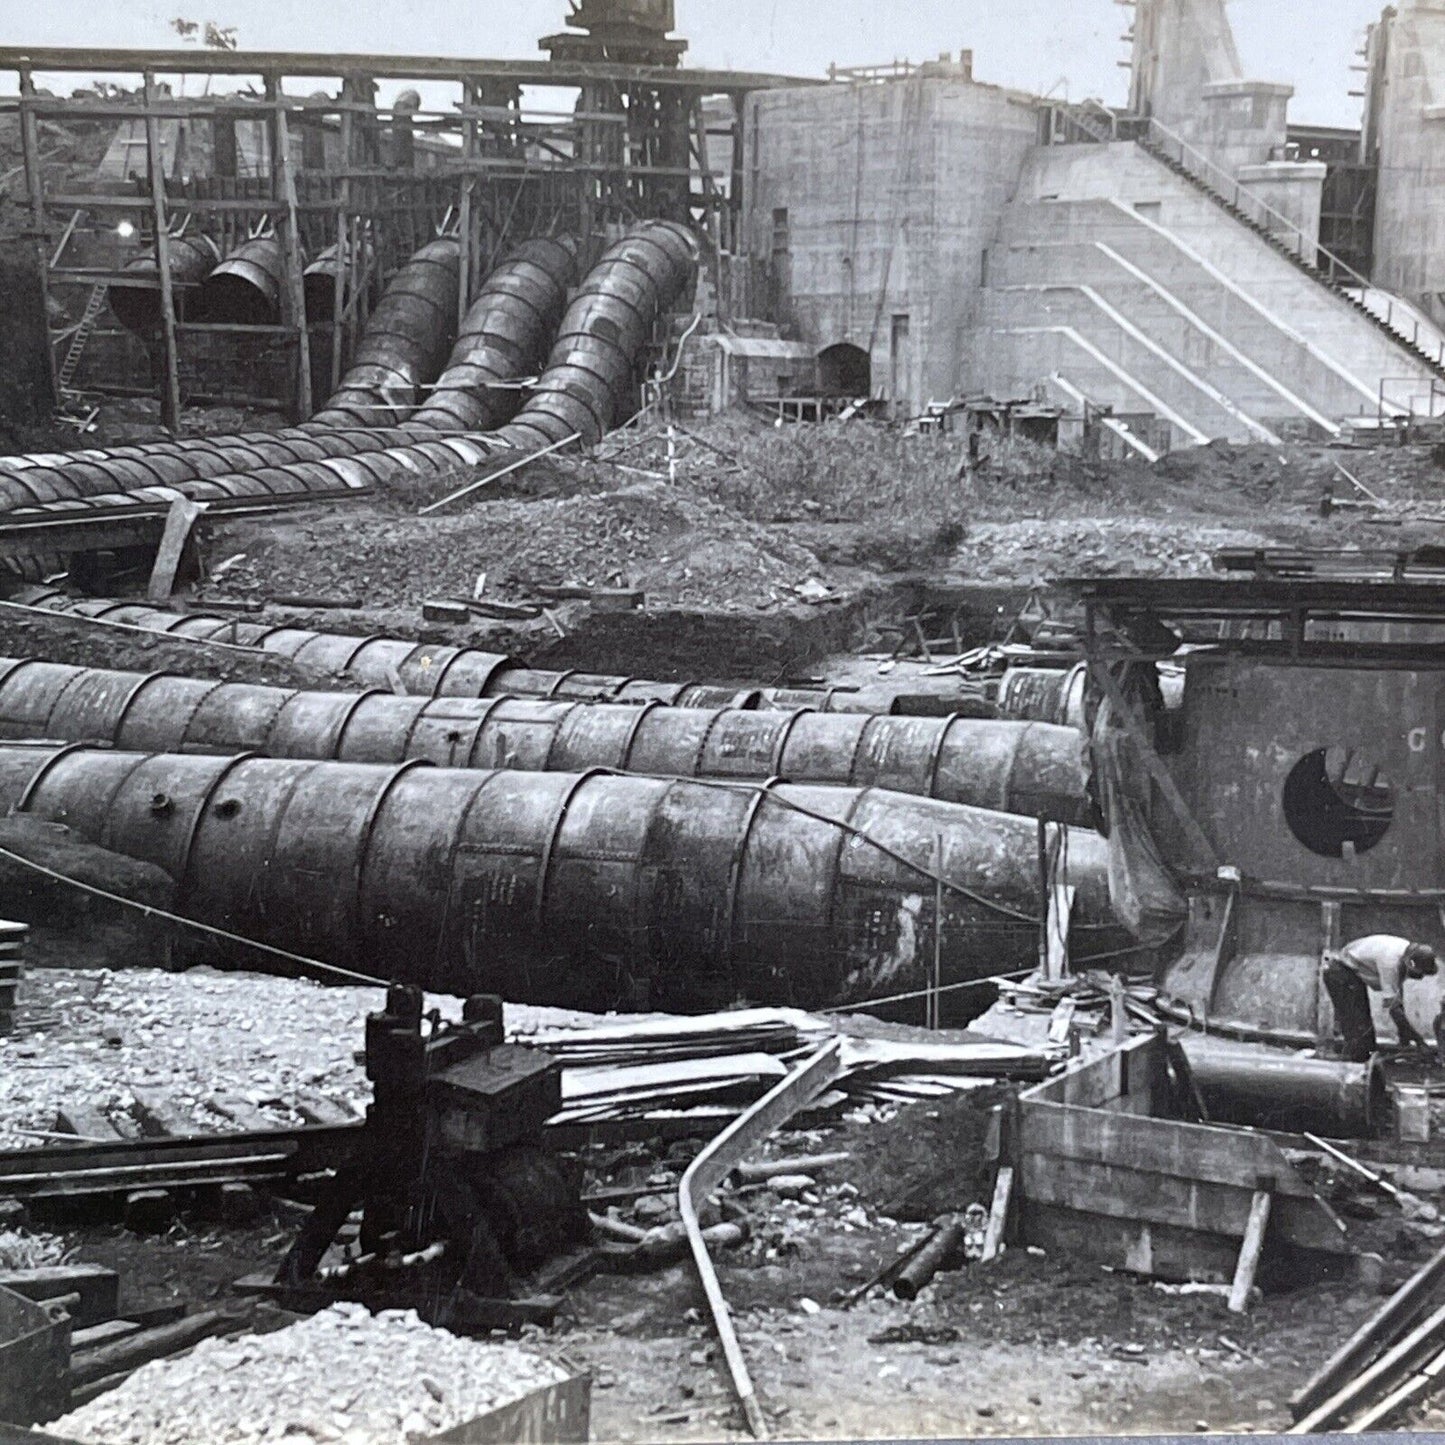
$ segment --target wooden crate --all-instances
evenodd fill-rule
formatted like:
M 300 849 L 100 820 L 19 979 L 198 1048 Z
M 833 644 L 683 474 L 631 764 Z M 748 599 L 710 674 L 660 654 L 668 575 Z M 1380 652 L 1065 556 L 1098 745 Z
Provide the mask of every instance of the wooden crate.
M 1015 1155 L 1021 1231 L 1025 1242 L 1081 1255 L 1119 1268 L 1167 1279 L 1231 1282 L 1257 1192 L 1272 1196 L 1266 1246 L 1338 1255 L 1349 1252 L 1336 1222 L 1272 1139 L 1256 1131 L 1189 1122 L 1168 1116 L 1170 1097 L 1166 1040 L 1151 1034 L 1127 1042 L 1102 1056 L 1076 1065 L 1020 1096 Z

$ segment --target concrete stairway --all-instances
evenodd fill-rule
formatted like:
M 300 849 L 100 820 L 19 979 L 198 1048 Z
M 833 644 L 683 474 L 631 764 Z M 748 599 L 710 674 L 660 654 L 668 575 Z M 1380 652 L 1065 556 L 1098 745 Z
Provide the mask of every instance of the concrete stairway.
M 1383 298 L 1387 295 L 1376 288 L 1363 288 L 1351 284 L 1348 277 L 1334 275 L 1329 267 L 1315 264 L 1303 256 L 1286 238 L 1262 225 L 1183 161 L 1174 157 L 1166 145 L 1143 137 L 1137 144 L 1243 225 L 1254 231 L 1283 257 L 1321 284 L 1341 296 L 1399 343 L 1414 352 L 1441 380 L 1445 380 L 1445 353 L 1438 344 L 1440 334 L 1431 327 L 1436 344 L 1432 345 L 1429 335 L 1422 336 L 1418 324 L 1412 328 L 1405 312 L 1419 316 L 1399 298 L 1394 298 L 1399 314 Z
M 1067 376 L 1095 401 L 1123 412 L 1151 411 L 1168 420 L 1175 446 L 1217 437 L 1240 441 L 1273 441 L 1294 435 L 1337 436 L 1345 419 L 1398 414 L 1445 392 L 1433 362 L 1373 313 L 1377 297 L 1366 303 L 1329 284 L 1278 241 L 1134 142 L 1038 148 L 987 258 L 984 296 L 967 388 L 997 395 L 1025 395 L 1056 372 Z

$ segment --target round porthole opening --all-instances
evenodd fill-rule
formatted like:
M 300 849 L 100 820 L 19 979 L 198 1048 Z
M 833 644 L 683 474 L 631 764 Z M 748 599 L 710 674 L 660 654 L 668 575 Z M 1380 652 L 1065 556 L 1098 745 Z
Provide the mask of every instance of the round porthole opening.
M 1393 820 L 1396 795 L 1392 784 L 1378 764 L 1358 750 L 1337 745 L 1308 752 L 1293 766 L 1284 783 L 1283 806 L 1286 822 L 1297 841 L 1318 856 L 1340 859 L 1369 851 L 1383 839 Z

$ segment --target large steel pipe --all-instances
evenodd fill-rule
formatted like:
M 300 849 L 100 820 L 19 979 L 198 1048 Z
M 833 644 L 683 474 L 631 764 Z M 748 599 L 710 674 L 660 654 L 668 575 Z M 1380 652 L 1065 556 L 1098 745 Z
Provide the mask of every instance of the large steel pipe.
M 1191 1073 L 1211 1120 L 1291 1132 L 1314 1132 L 1333 1137 L 1369 1137 L 1380 1130 L 1386 1111 L 1386 1084 L 1377 1058 L 1364 1065 L 1308 1056 L 1257 1046 L 1233 1044 L 1195 1035 L 1184 1035 L 1183 1042 Z
M 62 821 L 80 838 L 159 867 L 176 881 L 178 912 L 242 936 L 373 975 L 455 994 L 495 992 L 513 1001 L 597 1009 L 709 1010 L 740 1000 L 809 1006 L 855 1003 L 927 986 L 935 962 L 935 895 L 944 897 L 937 950 L 942 985 L 1018 969 L 1037 956 L 1036 826 L 1029 820 L 876 790 L 698 783 L 601 774 L 473 772 L 408 764 L 399 767 L 10 746 L 0 748 L 0 810 Z M 1109 924 L 1102 839 L 1079 831 L 1068 852 L 1080 923 Z
M 353 686 L 382 687 L 412 695 L 468 698 L 514 696 L 582 701 L 659 702 L 690 708 L 776 708 L 761 690 L 690 682 L 672 683 L 613 675 L 529 668 L 512 657 L 471 648 L 382 637 L 318 632 L 298 627 L 242 620 L 230 615 L 170 612 L 143 604 L 73 598 L 53 587 L 37 586 L 19 590 L 12 599 L 24 605 L 126 624 L 157 632 L 237 643 L 280 655 Z M 467 438 L 450 436 L 427 445 L 459 449 L 480 445 Z M 878 700 L 877 711 L 890 711 L 885 699 Z M 783 710 L 796 711 L 798 703 L 791 700 Z
M 530 401 L 500 434 L 505 441 L 524 450 L 537 450 L 577 434 L 585 446 L 594 445 L 615 423 L 627 397 L 634 391 L 637 366 L 656 322 L 674 306 L 695 272 L 698 243 L 689 229 L 676 223 L 651 221 L 642 224 L 610 248 L 590 272 L 566 312 L 546 368 Z
M 303 272 L 303 299 L 308 322 L 314 324 L 331 322 L 335 319 L 336 282 L 339 272 L 342 277 L 342 305 L 347 304 L 351 295 L 349 262 L 351 251 L 343 250 L 333 243 L 318 254 L 315 260 L 306 266 Z M 373 252 L 369 242 L 363 240 L 360 258 L 363 270 L 369 269 Z
M 63 465 L 30 467 L 0 474 L 0 511 L 51 507 L 90 497 L 113 499 L 115 495 L 157 486 L 186 487 L 198 482 L 233 479 L 262 471 L 323 463 L 344 464 L 396 448 L 414 447 L 419 439 L 413 433 L 391 428 L 335 430 L 322 436 L 299 430 L 172 442 L 128 449 L 119 448 L 98 458 L 68 459 Z
M 456 345 L 428 400 L 416 411 L 411 424 L 453 431 L 483 431 L 498 427 L 515 414 L 523 399 L 516 382 L 534 375 L 545 360 L 566 306 L 568 289 L 577 279 L 577 245 L 573 241 L 539 238 L 524 243 L 495 269 L 466 313 Z
M 664 776 L 874 787 L 1077 824 L 1091 823 L 1076 732 L 1043 724 L 915 718 L 573 703 L 515 699 L 428 699 L 384 693 L 304 692 L 167 675 L 88 669 L 38 660 L 0 660 L 0 738 L 106 743 L 125 750 L 228 753 L 246 750 L 269 756 L 387 764 L 419 759 L 449 767 L 578 772 L 597 768 Z
M 417 387 L 435 375 L 449 340 L 449 318 L 455 315 L 455 291 L 459 253 L 456 241 L 444 240 L 425 247 L 397 276 L 372 318 L 354 366 L 331 403 L 308 424 L 276 432 L 160 441 L 64 454 L 37 454 L 0 459 L 0 511 L 148 488 L 235 477 L 265 468 L 338 461 L 420 443 L 416 433 L 393 426 L 417 399 Z M 250 242 L 231 255 L 207 280 L 200 297 L 203 307 L 230 306 L 227 296 L 241 296 L 236 306 L 250 305 L 246 291 L 264 287 L 255 273 L 268 265 L 273 241 Z M 393 398 L 405 394 L 407 405 L 396 411 L 381 390 Z M 391 476 L 407 470 L 405 462 L 382 467 Z M 470 464 L 490 454 L 492 447 L 482 447 Z M 447 469 L 458 464 L 457 458 L 438 458 Z
M 999 683 L 998 708 L 1000 716 L 1022 720 L 1034 720 L 1083 729 L 1085 725 L 1084 701 L 1088 680 L 1087 664 L 1080 663 L 1066 669 L 1058 668 L 1015 666 L 1008 669 Z
M 421 398 L 423 388 L 436 377 L 447 355 L 455 331 L 460 250 L 457 240 L 445 238 L 433 241 L 416 253 L 391 281 L 368 322 L 352 364 L 338 390 L 312 421 L 319 425 L 390 425 L 407 419 Z
M 286 273 L 285 253 L 281 241 L 275 237 L 261 237 L 244 242 L 221 261 L 202 282 L 197 298 L 198 317 L 206 322 L 248 325 L 273 325 L 279 320 Z
M 407 418 L 447 352 L 460 256 L 456 241 L 440 239 L 426 247 L 399 273 L 374 314 L 355 362 L 334 398 L 308 425 L 281 433 L 159 442 L 65 454 L 34 454 L 0 459 L 0 511 L 239 475 L 265 467 L 359 456 L 415 440 L 415 433 L 376 430 Z M 594 442 L 612 423 L 653 322 L 671 305 L 692 273 L 696 245 L 687 229 L 668 223 L 647 223 L 609 252 L 564 322 L 563 334 L 532 399 L 514 422 L 496 432 L 495 446 L 534 450 L 576 434 Z M 503 344 L 538 349 L 546 330 L 520 312 L 521 281 L 490 296 L 465 357 L 458 356 L 458 371 L 427 424 L 469 424 L 466 386 L 500 357 Z M 239 287 L 267 288 L 252 266 L 269 275 L 270 240 L 244 245 L 206 281 L 201 300 L 210 307 L 222 271 Z M 546 242 L 548 261 L 539 263 L 540 249 L 524 260 L 540 270 L 530 278 L 542 289 L 532 298 L 545 307 L 561 263 L 556 243 Z M 499 416 L 497 387 L 482 382 L 477 417 Z M 385 469 L 393 476 L 409 469 L 405 458 Z
M 155 283 L 160 271 L 156 252 L 152 250 L 126 261 L 122 269 L 123 274 L 151 284 L 130 284 L 123 280 L 110 284 L 107 294 L 110 309 L 123 327 L 142 336 L 153 336 L 161 330 L 160 290 Z M 169 273 L 173 285 L 180 287 L 198 286 L 221 260 L 219 250 L 210 238 L 201 236 L 171 237 L 168 243 Z
M 70 496 L 58 496 L 10 509 L 11 518 L 27 521 L 51 516 L 60 524 L 82 506 L 114 507 L 166 493 L 200 500 L 241 495 L 330 496 L 342 491 L 358 491 L 388 481 L 417 479 L 484 462 L 495 454 L 484 438 L 438 435 L 426 442 L 411 433 L 402 433 L 406 445 L 331 450 L 313 443 L 286 443 L 281 455 L 312 454 L 309 460 L 273 464 L 261 463 L 247 470 L 164 484 L 144 482 L 138 474 L 130 487 Z M 34 472 L 0 479 L 0 492 L 12 481 L 29 490 L 34 486 Z M 108 470 L 120 465 L 114 462 L 105 464 Z M 158 470 L 151 461 L 145 471 Z

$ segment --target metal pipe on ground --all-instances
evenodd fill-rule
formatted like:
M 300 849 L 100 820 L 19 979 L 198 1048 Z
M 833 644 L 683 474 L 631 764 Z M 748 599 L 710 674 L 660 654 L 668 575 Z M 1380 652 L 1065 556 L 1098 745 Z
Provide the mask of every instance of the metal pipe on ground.
M 0 812 L 63 820 L 77 838 L 159 867 L 176 881 L 176 912 L 253 940 L 343 967 L 364 959 L 368 974 L 452 994 L 496 993 L 512 1001 L 590 1009 L 708 1011 L 737 1001 L 817 1007 L 858 1003 L 931 985 L 937 917 L 943 986 L 1009 972 L 1032 963 L 1037 953 L 1036 825 L 1030 820 L 873 789 L 705 783 L 591 773 L 544 774 L 208 756 L 154 755 L 75 747 L 0 746 Z M 1112 936 L 1103 841 L 1076 830 L 1068 852 L 1076 925 L 1104 925 L 1096 939 Z M 935 867 L 943 906 L 935 915 Z
M 455 347 L 429 396 L 411 419 L 411 425 L 454 431 L 487 431 L 508 421 L 522 405 L 523 391 L 507 384 L 536 375 L 543 365 L 566 306 L 568 289 L 577 279 L 578 247 L 571 239 L 536 238 L 516 249 L 492 272 L 464 318 Z
M 1337 1138 L 1370 1137 L 1382 1127 L 1387 1102 L 1385 1080 L 1378 1059 L 1362 1064 L 1308 1057 L 1262 1047 L 1243 1046 L 1188 1034 L 1182 1040 L 1192 1076 L 1211 1120 L 1291 1132 L 1316 1132 Z
M 40 660 L 0 659 L 0 740 L 40 739 L 105 744 L 131 751 L 232 753 L 245 750 L 268 756 L 385 764 L 421 759 L 445 767 L 577 772 L 598 768 L 660 776 L 764 781 L 778 777 L 802 784 L 889 788 L 898 792 L 1086 826 L 1091 822 L 1075 732 L 1044 724 L 683 708 L 519 699 L 435 699 L 372 693 L 307 692 L 178 676 L 88 669 Z
M 310 443 L 266 444 L 265 451 L 287 457 L 302 455 L 307 459 L 258 464 L 247 469 L 204 478 L 162 483 L 134 480 L 134 485 L 75 496 L 53 497 L 0 511 L 3 517 L 38 523 L 51 516 L 59 526 L 83 507 L 111 508 L 157 496 L 158 489 L 196 501 L 243 495 L 275 495 L 296 499 L 332 497 L 342 492 L 360 492 L 387 481 L 435 476 L 465 466 L 477 466 L 495 455 L 482 438 L 438 435 L 423 442 L 415 433 L 400 433 L 404 444 L 340 450 Z M 29 472 L 0 480 L 0 494 L 14 481 L 32 490 L 34 473 Z M 124 465 L 113 461 L 104 464 L 109 472 Z M 374 440 L 383 441 L 383 433 L 374 433 Z M 151 462 L 146 470 L 158 470 Z
M 62 466 L 38 466 L 0 474 L 0 510 L 53 509 L 61 512 L 76 501 L 99 496 L 112 502 L 117 495 L 159 486 L 186 488 L 205 481 L 230 481 L 269 469 L 343 463 L 354 473 L 364 457 L 401 447 L 415 447 L 418 437 L 396 428 L 337 430 L 323 437 L 296 429 L 280 433 L 250 433 L 232 437 L 173 442 L 133 449 L 118 449 L 98 459 L 69 460 Z
M 383 637 L 319 632 L 298 627 L 240 620 L 230 615 L 172 612 L 144 604 L 74 598 L 51 586 L 31 586 L 16 592 L 11 599 L 21 605 L 199 639 L 215 639 L 276 653 L 350 686 L 385 688 L 416 696 L 462 698 L 509 696 L 597 702 L 660 703 L 687 708 L 774 710 L 760 690 L 691 682 L 673 683 L 611 675 L 529 668 L 510 656 L 463 647 Z M 462 448 L 477 445 L 463 438 L 440 438 L 422 448 Z M 888 712 L 887 699 L 879 699 L 879 712 Z
M 161 328 L 160 291 L 153 285 L 129 285 L 123 280 L 109 285 L 107 298 L 112 312 L 123 327 L 141 336 L 154 336 Z M 219 250 L 211 239 L 205 236 L 170 237 L 168 248 L 170 273 L 173 287 L 189 287 L 199 285 L 221 260 Z M 133 274 L 137 280 L 154 280 L 159 270 L 157 254 L 153 249 L 126 262 L 122 268 L 123 274 Z
M 422 397 L 422 390 L 440 371 L 454 337 L 460 250 L 457 240 L 446 238 L 433 241 L 416 253 L 390 282 L 369 321 L 351 366 L 337 391 L 312 420 L 316 426 L 389 426 L 408 419 Z
M 961 1221 L 950 1221 L 939 1228 L 924 1247 L 897 1273 L 892 1286 L 895 1297 L 903 1301 L 913 1301 L 938 1273 L 958 1266 L 964 1260 L 965 1228 Z
M 1068 669 L 1015 666 L 1008 669 L 999 683 L 998 708 L 1000 716 L 1024 720 L 1034 720 L 1074 727 L 1082 731 L 1085 726 L 1084 699 L 1088 678 L 1087 664 L 1080 663 Z

